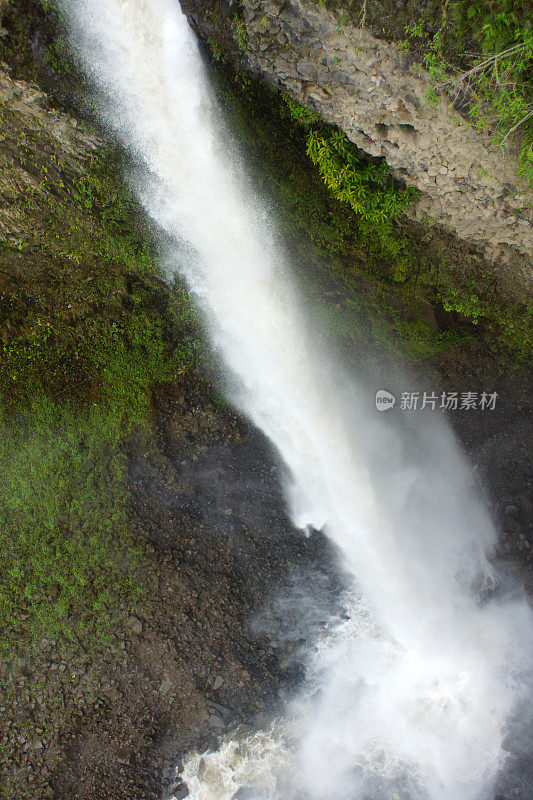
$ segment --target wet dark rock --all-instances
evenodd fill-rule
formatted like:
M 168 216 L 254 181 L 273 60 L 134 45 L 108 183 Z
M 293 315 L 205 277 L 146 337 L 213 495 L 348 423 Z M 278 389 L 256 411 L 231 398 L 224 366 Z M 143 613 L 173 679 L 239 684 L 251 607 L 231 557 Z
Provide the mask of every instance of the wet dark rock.
M 519 511 L 518 506 L 513 504 L 509 504 L 504 507 L 504 515 L 507 516 L 515 517 L 518 515 Z
M 188 787 L 185 783 L 181 783 L 173 789 L 173 800 L 183 800 L 189 796 L 189 791 Z
M 211 729 L 216 730 L 223 730 L 226 726 L 221 716 L 215 715 L 209 716 L 209 725 Z

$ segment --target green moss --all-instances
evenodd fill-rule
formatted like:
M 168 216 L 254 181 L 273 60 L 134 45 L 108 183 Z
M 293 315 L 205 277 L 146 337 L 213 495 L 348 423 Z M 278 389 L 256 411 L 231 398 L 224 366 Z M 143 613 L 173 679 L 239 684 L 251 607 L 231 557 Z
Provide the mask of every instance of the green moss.
M 47 393 L 60 391 L 103 399 L 123 391 L 121 387 L 125 379 L 133 392 L 133 386 L 146 386 L 150 381 L 169 379 L 193 357 L 195 337 L 189 336 L 187 348 L 175 350 L 170 344 L 190 318 L 187 297 L 175 297 L 171 302 L 151 277 L 155 269 L 154 253 L 141 229 L 139 214 L 127 191 L 121 186 L 112 150 L 93 158 L 85 175 L 66 188 L 63 198 L 51 193 L 56 175 L 49 173 L 50 191 L 23 198 L 28 216 L 27 234 L 17 247 L 3 247 L 4 276 L 8 279 L 24 272 L 33 276 L 31 281 L 21 281 L 17 292 L 8 292 L 8 285 L 0 295 L 4 324 L 12 333 L 2 347 L 0 385 L 8 399 L 18 402 L 36 389 Z M 128 364 L 127 378 L 116 379 Z
M 128 604 L 136 598 L 134 543 L 128 534 L 124 477 L 125 460 L 118 447 L 122 432 L 122 409 L 118 406 L 96 404 L 81 408 L 41 396 L 18 413 L 2 413 L 0 420 L 0 480 L 2 485 L 0 507 L 0 616 L 3 622 L 0 638 L 0 650 L 19 641 L 21 622 L 36 638 L 43 634 L 90 641 L 105 633 L 118 595 Z
M 94 157 L 72 181 L 44 140 L 36 143 L 28 131 L 17 144 L 20 164 L 42 177 L 39 186 L 17 198 L 26 233 L 17 246 L 3 243 L 0 249 L 0 316 L 2 336 L 0 370 L 0 614 L 3 620 L 0 649 L 20 639 L 21 625 L 35 636 L 53 634 L 95 641 L 106 629 L 118 605 L 135 601 L 135 545 L 128 530 L 124 456 L 122 446 L 133 426 L 149 426 L 151 416 L 150 389 L 155 383 L 176 381 L 194 363 L 199 345 L 187 292 L 171 292 L 156 279 L 157 259 L 136 204 L 120 180 L 121 160 L 116 150 L 108 149 Z

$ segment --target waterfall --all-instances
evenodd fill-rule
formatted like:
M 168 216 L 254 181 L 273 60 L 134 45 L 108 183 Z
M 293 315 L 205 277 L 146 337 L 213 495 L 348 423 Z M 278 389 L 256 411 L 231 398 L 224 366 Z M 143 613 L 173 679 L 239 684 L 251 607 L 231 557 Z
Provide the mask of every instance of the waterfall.
M 134 186 L 140 200 L 164 235 L 168 269 L 184 276 L 202 316 L 208 338 L 224 369 L 228 398 L 269 438 L 287 469 L 286 498 L 296 527 L 321 529 L 335 544 L 351 587 L 345 594 L 345 612 L 310 656 L 307 684 L 271 729 L 228 739 L 198 767 L 198 757 L 191 753 L 184 772 L 193 800 L 229 800 L 241 786 L 259 800 L 348 800 L 408 798 L 419 800 L 473 800 L 489 798 L 506 757 L 504 741 L 524 695 L 524 676 L 531 655 L 532 625 L 526 602 L 510 593 L 491 592 L 496 582 L 488 559 L 496 541 L 493 523 L 473 492 L 469 470 L 448 428 L 435 414 L 405 414 L 405 422 L 378 412 L 361 386 L 338 366 L 333 351 L 320 341 L 291 272 L 291 259 L 278 240 L 268 207 L 255 193 L 213 97 L 198 47 L 176 0 L 60 0 L 73 45 L 85 70 L 100 90 L 98 113 L 130 153 L 135 166 Z

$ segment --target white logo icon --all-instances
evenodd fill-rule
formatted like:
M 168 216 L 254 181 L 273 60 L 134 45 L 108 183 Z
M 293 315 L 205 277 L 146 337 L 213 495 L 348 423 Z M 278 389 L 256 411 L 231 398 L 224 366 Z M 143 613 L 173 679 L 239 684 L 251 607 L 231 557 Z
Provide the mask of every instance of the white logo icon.
M 386 411 L 393 408 L 396 402 L 395 396 L 385 390 L 381 389 L 376 392 L 375 401 L 376 409 L 381 412 Z

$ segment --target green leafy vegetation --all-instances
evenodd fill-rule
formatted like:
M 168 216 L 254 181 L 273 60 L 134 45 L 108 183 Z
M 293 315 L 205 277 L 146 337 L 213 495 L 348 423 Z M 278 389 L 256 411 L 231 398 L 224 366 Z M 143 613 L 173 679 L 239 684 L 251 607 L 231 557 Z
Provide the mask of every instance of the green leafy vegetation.
M 288 94 L 282 93 L 282 99 L 286 103 L 291 119 L 295 122 L 308 130 L 312 125 L 319 125 L 321 122 L 319 115 L 311 109 L 303 106 L 292 98 Z
M 531 5 L 509 0 L 502 2 L 463 3 L 458 6 L 463 20 L 465 16 L 472 32 L 479 38 L 482 48 L 482 55 L 477 58 L 473 67 L 467 74 L 467 78 L 479 93 L 481 100 L 470 109 L 471 120 L 479 127 L 486 128 L 493 122 L 491 112 L 496 116 L 496 142 L 502 146 L 508 143 L 512 134 L 518 132 L 523 136 L 519 158 L 520 172 L 533 187 L 533 36 L 531 12 Z
M 384 224 L 398 217 L 403 210 L 414 200 L 417 194 L 412 188 L 398 189 L 392 182 L 390 169 L 384 160 L 379 163 L 363 162 L 360 153 L 341 131 L 336 130 L 325 136 L 316 130 L 310 129 L 307 139 L 307 153 L 311 160 L 319 169 L 320 174 L 326 185 L 336 199 L 349 204 L 354 212 L 369 224 Z
M 401 45 L 405 53 L 413 47 L 436 84 L 456 97 L 461 93 L 463 105 L 468 104 L 468 116 L 472 124 L 478 128 L 492 133 L 494 143 L 502 147 L 514 145 L 518 148 L 519 173 L 533 187 L 533 33 L 530 1 L 524 0 L 440 0 L 431 6 L 431 14 L 439 20 L 437 28 L 427 28 L 428 17 L 424 15 L 416 22 L 405 27 L 407 37 Z
M 235 40 L 239 49 L 244 52 L 246 49 L 246 39 L 247 35 L 245 22 L 241 19 L 236 16 L 233 19 L 235 35 Z
M 355 215 L 359 234 L 376 255 L 394 261 L 396 278 L 400 279 L 408 270 L 411 262 L 407 240 L 394 229 L 394 220 L 418 197 L 418 192 L 411 187 L 401 187 L 393 180 L 391 171 L 384 159 L 371 159 L 350 142 L 344 133 L 322 123 L 316 113 L 303 107 L 287 95 L 283 95 L 291 119 L 306 131 L 306 152 L 311 161 L 318 169 L 320 176 L 331 194 L 335 199 L 350 206 Z
M 477 325 L 482 311 L 482 304 L 478 295 L 472 286 L 472 290 L 470 294 L 459 291 L 456 289 L 449 289 L 443 300 L 443 306 L 446 311 L 456 312 L 471 320 L 472 324 Z

